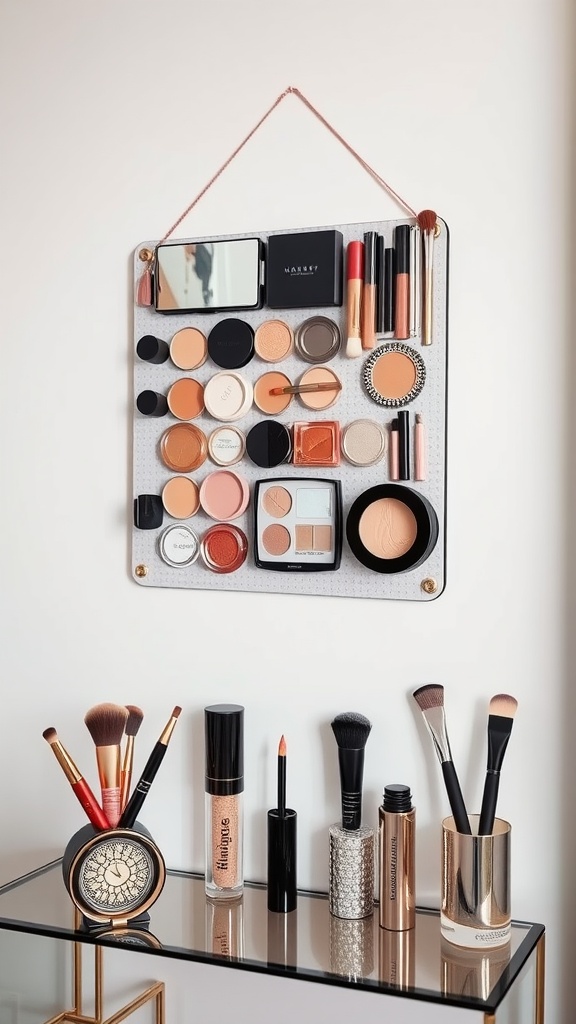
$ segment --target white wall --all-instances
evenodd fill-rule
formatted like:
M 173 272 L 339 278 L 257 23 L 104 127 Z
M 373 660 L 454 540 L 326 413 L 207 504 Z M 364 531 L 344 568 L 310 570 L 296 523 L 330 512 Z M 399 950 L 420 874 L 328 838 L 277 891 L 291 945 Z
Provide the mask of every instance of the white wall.
M 570 565 L 575 563 L 566 482 L 572 473 L 566 412 L 569 390 L 568 241 L 572 203 L 569 191 L 569 64 L 572 29 L 564 0 L 437 0 L 273 3 L 267 0 L 130 0 L 80 4 L 75 0 L 3 4 L 0 29 L 1 163 L 1 556 L 0 875 L 3 881 L 58 855 L 82 818 L 40 735 L 52 723 L 94 779 L 83 713 L 92 703 L 109 699 L 143 705 L 142 757 L 176 701 L 186 710 L 147 806 L 145 819 L 174 866 L 202 868 L 202 708 L 208 701 L 237 700 L 247 707 L 247 874 L 264 878 L 264 812 L 273 802 L 273 753 L 281 731 L 288 738 L 290 799 L 300 812 L 300 883 L 326 888 L 325 826 L 338 815 L 335 751 L 328 724 L 337 712 L 356 708 L 375 722 L 367 750 L 366 809 L 374 814 L 384 782 L 410 782 L 418 807 L 418 900 L 438 904 L 439 821 L 447 806 L 429 741 L 408 697 L 426 680 L 445 683 L 453 750 L 470 808 L 479 806 L 485 750 L 485 713 L 491 694 L 515 692 L 521 704 L 502 779 L 500 811 L 514 827 L 513 912 L 548 925 L 548 1024 L 562 1024 L 575 992 L 566 950 L 573 945 L 573 777 Z M 447 593 L 432 605 L 140 589 L 129 579 L 126 516 L 130 486 L 130 256 L 141 238 L 160 237 L 282 89 L 296 84 L 415 208 L 435 207 L 452 232 L 448 578 Z M 397 209 L 296 100 L 290 96 L 189 219 L 182 234 L 220 233 L 390 217 Z

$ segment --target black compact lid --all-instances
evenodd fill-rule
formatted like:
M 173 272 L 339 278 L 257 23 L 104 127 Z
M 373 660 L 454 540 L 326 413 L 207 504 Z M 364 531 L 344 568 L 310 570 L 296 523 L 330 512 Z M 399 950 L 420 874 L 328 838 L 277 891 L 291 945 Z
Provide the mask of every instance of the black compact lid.
M 254 332 L 252 327 L 245 321 L 235 318 L 227 318 L 217 323 L 211 330 L 207 340 L 209 356 L 217 365 L 225 369 L 237 369 L 243 367 L 254 357 Z
M 236 704 L 218 704 L 205 707 L 205 789 L 207 793 L 219 795 L 232 795 L 242 792 L 244 788 L 243 776 L 244 772 L 243 725 L 244 707 Z
M 246 439 L 246 450 L 253 463 L 263 468 L 269 468 L 277 466 L 288 461 L 292 452 L 292 440 L 288 428 L 283 424 L 274 420 L 265 420 L 257 423 L 248 433 Z
M 140 338 L 136 347 L 136 351 L 139 358 L 145 361 L 155 364 L 160 364 L 166 361 L 169 355 L 169 347 L 166 342 L 151 335 L 145 335 Z
M 386 812 L 401 813 L 412 811 L 411 791 L 409 786 L 401 784 L 393 784 L 385 786 L 383 797 L 383 807 Z
M 280 913 L 288 913 L 297 907 L 297 874 L 296 870 L 297 854 L 297 812 L 287 808 L 283 816 L 279 815 L 277 809 L 269 810 L 267 818 L 268 858 L 267 885 L 267 906 L 269 911 Z
M 328 229 L 317 231 L 284 233 L 271 235 L 268 240 L 267 289 L 267 305 L 271 308 L 303 308 L 333 306 L 343 306 L 343 237 L 340 231 Z
M 439 529 L 438 521 L 434 508 L 425 496 L 402 484 L 378 484 L 360 494 L 353 503 L 348 513 L 346 524 L 346 537 L 352 553 L 361 564 L 374 571 L 385 574 L 403 573 L 418 567 L 427 559 L 434 549 L 438 539 Z M 392 558 L 381 558 L 366 548 L 360 536 L 360 522 L 363 514 L 372 503 L 384 498 L 392 498 L 406 505 L 415 517 L 417 529 L 415 540 L 410 549 L 400 556 Z

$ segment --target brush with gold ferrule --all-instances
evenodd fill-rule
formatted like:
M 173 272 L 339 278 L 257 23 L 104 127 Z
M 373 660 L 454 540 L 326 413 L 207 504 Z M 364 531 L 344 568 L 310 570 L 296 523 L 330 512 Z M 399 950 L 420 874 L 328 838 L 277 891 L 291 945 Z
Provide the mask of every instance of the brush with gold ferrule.
M 74 762 L 60 741 L 55 728 L 49 727 L 42 734 L 44 739 L 48 742 L 70 785 L 77 798 L 87 815 L 92 825 L 99 830 L 109 829 L 109 824 L 108 820 L 91 789 Z
M 167 747 L 182 710 L 180 706 L 175 706 L 169 720 L 154 747 L 145 766 L 141 776 L 120 818 L 119 827 L 124 828 L 131 828 L 134 824 L 158 770 L 166 753 Z
M 139 707 L 132 705 L 126 705 L 126 709 L 128 713 L 125 726 L 126 744 L 121 772 L 121 810 L 123 811 L 127 803 L 130 793 L 131 780 L 133 767 L 134 749 L 134 740 L 140 728 L 143 718 L 143 712 Z
M 85 715 L 85 723 L 95 744 L 98 770 L 102 796 L 102 806 L 111 827 L 116 828 L 121 814 L 121 750 L 120 745 L 128 716 L 126 707 L 110 703 L 101 703 L 91 708 Z
M 437 220 L 437 214 L 431 210 L 423 210 L 418 215 L 418 223 L 421 230 L 423 242 L 423 275 L 422 298 L 422 345 L 427 346 L 432 345 L 432 318 L 433 284 L 434 242 Z

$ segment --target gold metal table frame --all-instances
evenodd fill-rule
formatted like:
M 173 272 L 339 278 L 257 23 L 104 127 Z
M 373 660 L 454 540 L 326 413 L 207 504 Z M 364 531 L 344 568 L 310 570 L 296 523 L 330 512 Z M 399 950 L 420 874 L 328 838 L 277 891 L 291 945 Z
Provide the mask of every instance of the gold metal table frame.
M 120 1024 L 148 1002 L 154 1003 L 155 1013 L 155 1024 L 166 1024 L 165 987 L 164 982 L 157 982 L 108 1017 L 104 1017 L 104 966 L 103 962 L 104 948 L 98 945 L 94 946 L 94 1016 L 86 1015 L 83 1011 L 83 943 L 74 942 L 73 967 L 73 990 L 74 1006 L 50 1018 L 45 1024 Z M 75 917 L 75 929 L 80 927 L 80 916 L 76 910 Z

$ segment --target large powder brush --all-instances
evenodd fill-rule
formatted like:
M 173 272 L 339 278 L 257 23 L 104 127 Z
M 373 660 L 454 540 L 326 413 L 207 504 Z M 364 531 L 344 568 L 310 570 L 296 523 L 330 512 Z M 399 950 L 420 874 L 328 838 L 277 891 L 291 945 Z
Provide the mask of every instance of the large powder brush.
M 362 805 L 362 794 L 365 746 L 372 727 L 371 723 L 363 714 L 348 712 L 336 716 L 331 725 L 338 747 L 338 754 L 341 786 L 342 828 L 349 831 L 356 831 L 361 827 Z
M 102 807 L 111 828 L 117 826 L 121 813 L 121 753 L 120 746 L 129 712 L 126 707 L 110 703 L 101 703 L 91 708 L 85 715 L 85 723 L 95 744 L 98 770 L 102 796 Z

